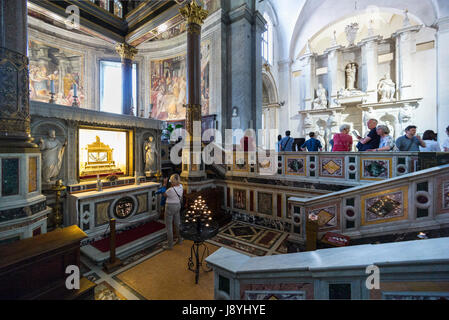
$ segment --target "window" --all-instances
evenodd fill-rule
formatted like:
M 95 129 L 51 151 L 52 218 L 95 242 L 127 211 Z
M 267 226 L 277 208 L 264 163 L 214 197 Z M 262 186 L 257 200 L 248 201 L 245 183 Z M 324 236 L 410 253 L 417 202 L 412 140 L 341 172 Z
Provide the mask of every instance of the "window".
M 122 114 L 122 73 L 121 62 L 111 61 L 100 61 L 100 111 Z M 133 101 L 134 113 L 137 109 L 137 65 L 133 64 L 132 78 L 133 92 Z
M 267 21 L 266 30 L 262 35 L 262 56 L 266 63 L 270 64 L 271 66 L 273 63 L 273 26 L 271 20 L 266 13 L 263 18 Z

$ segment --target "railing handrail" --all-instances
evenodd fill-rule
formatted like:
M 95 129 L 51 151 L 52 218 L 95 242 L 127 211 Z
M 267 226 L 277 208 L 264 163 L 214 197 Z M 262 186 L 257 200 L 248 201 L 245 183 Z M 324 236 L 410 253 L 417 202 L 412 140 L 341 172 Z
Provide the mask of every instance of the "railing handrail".
M 375 182 L 368 185 L 357 186 L 340 191 L 330 193 L 330 194 L 319 196 L 311 198 L 303 198 L 291 197 L 287 200 L 290 202 L 293 202 L 304 205 L 312 203 L 316 201 L 320 201 L 336 197 L 343 196 L 349 193 L 359 192 L 365 190 L 375 189 L 381 185 L 384 186 L 387 184 L 391 185 L 392 184 L 399 183 L 403 180 L 408 180 L 415 177 L 427 175 L 425 176 L 433 175 L 439 172 L 449 168 L 449 163 L 448 165 L 444 165 L 406 174 L 398 177 L 391 178 L 387 180 Z

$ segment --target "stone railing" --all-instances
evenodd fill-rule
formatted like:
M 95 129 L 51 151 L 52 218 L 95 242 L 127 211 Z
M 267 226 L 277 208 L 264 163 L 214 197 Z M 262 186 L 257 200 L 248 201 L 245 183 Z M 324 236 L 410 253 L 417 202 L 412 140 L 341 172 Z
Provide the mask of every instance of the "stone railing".
M 322 196 L 310 198 L 303 198 L 289 197 L 288 202 L 289 215 L 292 225 L 293 237 L 302 242 L 306 240 L 306 220 L 312 215 L 318 218 L 318 240 L 327 232 L 342 234 L 354 238 L 361 238 L 403 232 L 415 232 L 441 228 L 449 226 L 449 165 L 444 165 L 390 179 L 352 188 Z
M 318 250 L 314 251 L 261 257 L 251 257 L 222 247 L 205 260 L 214 269 L 214 298 L 222 300 L 270 300 L 274 299 L 285 300 L 344 299 L 370 300 L 387 299 L 447 299 L 449 295 L 449 238 L 397 242 L 372 245 L 371 244 Z M 373 270 L 379 270 L 379 287 L 368 287 L 373 281 Z
M 286 180 L 295 180 L 344 185 L 361 185 L 368 182 L 385 180 L 418 171 L 418 152 L 286 152 L 272 153 L 271 156 L 262 157 L 258 154 L 249 152 L 235 152 L 226 154 L 226 164 L 227 176 L 239 176 Z

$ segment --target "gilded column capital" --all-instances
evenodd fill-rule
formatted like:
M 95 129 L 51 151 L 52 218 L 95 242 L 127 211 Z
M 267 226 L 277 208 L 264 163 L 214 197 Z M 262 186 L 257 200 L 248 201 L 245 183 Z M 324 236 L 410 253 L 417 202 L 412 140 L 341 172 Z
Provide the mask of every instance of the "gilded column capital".
M 126 43 L 121 43 L 116 45 L 116 51 L 120 56 L 123 59 L 134 60 L 134 59 L 138 52 L 138 49 Z
M 196 24 L 201 26 L 203 24 L 209 13 L 208 11 L 203 9 L 202 7 L 197 4 L 195 0 L 192 0 L 191 2 L 187 4 L 183 7 L 179 9 L 181 14 L 184 19 L 186 19 L 189 24 Z

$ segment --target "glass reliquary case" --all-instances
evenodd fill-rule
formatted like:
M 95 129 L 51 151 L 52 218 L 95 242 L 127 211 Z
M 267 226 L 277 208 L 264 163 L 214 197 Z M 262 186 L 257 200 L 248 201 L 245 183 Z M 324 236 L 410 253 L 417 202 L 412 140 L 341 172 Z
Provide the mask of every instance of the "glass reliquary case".
M 80 180 L 97 178 L 97 176 L 104 177 L 111 175 L 124 176 L 128 176 L 132 170 L 132 131 L 83 127 L 79 129 L 79 176 Z

